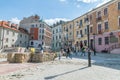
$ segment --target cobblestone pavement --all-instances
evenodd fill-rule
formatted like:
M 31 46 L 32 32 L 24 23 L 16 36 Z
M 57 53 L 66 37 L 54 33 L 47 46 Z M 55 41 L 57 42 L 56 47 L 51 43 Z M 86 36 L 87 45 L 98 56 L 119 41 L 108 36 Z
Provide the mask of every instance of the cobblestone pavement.
M 2 72 L 6 72 L 4 73 L 5 74 L 1 73 L 0 80 L 120 80 L 120 55 L 106 54 L 97 54 L 97 56 L 93 56 L 93 54 L 91 55 L 92 61 L 92 67 L 88 67 L 88 59 L 87 61 L 88 56 L 80 56 L 80 54 L 79 53 L 76 57 L 74 54 L 73 59 L 62 57 L 61 61 L 60 59 L 59 61 L 58 58 L 54 61 L 41 63 L 34 63 L 36 64 L 31 63 L 15 64 L 0 64 L 0 70 L 1 68 Z M 6 71 L 7 69 L 8 71 L 8 72 Z M 10 69 L 10 73 L 9 71 Z

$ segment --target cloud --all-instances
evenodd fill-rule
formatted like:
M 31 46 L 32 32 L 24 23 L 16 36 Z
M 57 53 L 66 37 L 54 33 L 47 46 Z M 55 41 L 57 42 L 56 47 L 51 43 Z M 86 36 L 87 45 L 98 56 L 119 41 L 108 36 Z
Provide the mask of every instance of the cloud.
M 95 7 L 98 7 L 112 0 L 102 0 L 102 3 L 100 3 Z
M 9 21 L 13 22 L 11 23 L 19 24 L 20 20 L 16 17 L 14 18 L 13 18 L 10 20 Z
M 92 3 L 97 1 L 99 0 L 77 0 L 77 2 L 80 2 L 81 1 L 85 3 Z
M 44 20 L 47 24 L 52 25 L 57 22 L 61 20 L 65 21 L 69 21 L 71 19 L 61 18 L 55 18 L 53 19 L 48 19 Z

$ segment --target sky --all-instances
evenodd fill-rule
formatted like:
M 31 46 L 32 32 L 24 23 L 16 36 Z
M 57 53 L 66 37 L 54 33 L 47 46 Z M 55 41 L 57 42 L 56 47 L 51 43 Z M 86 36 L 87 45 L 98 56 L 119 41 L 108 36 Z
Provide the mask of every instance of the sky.
M 40 18 L 44 20 L 44 21 L 50 25 L 51 25 L 57 21 L 61 20 L 68 21 L 74 19 L 91 10 L 111 0 L 1 0 L 0 3 L 1 3 L 0 6 L 0 20 L 10 21 L 14 23 L 17 23 L 18 24 L 20 20 L 21 20 L 25 17 L 30 17 L 28 16 L 34 15 L 36 14 L 40 16 Z

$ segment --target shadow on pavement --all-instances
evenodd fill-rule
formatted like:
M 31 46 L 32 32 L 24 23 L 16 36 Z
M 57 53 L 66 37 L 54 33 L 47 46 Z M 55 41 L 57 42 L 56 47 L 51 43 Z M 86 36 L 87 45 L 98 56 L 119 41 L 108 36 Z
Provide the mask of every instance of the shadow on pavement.
M 101 53 L 97 53 L 96 57 L 95 55 L 94 57 L 93 52 L 91 55 L 92 65 L 94 65 L 106 67 L 114 69 L 120 70 L 120 54 L 115 54 Z M 86 52 L 86 56 L 82 56 L 78 55 L 77 56 L 75 55 L 72 57 L 76 58 L 88 60 L 88 56 Z
M 60 76 L 71 73 L 76 71 L 81 70 L 88 68 L 89 67 L 84 67 L 79 69 L 78 69 L 67 72 L 55 75 L 46 77 L 43 79 L 47 80 L 52 79 L 56 77 Z

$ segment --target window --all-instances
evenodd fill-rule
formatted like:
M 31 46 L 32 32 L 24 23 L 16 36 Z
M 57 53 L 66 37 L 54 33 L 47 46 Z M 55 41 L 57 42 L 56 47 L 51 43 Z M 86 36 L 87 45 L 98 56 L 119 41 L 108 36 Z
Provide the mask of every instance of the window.
M 105 22 L 104 24 L 105 26 L 105 30 L 108 30 L 108 22 Z
M 42 33 L 44 33 L 44 29 L 43 28 Z
M 36 26 L 37 28 L 37 23 Z
M 58 39 L 57 35 L 56 37 L 56 41 Z
M 98 33 L 101 33 L 101 28 L 102 28 L 100 23 L 99 25 L 98 23 Z
M 41 39 L 41 35 L 39 35 L 39 39 Z
M 54 40 L 54 35 L 53 37 L 53 42 Z
M 108 45 L 109 43 L 109 37 L 105 37 L 105 45 Z
M 84 40 L 84 45 L 87 46 L 87 40 Z
M 120 10 L 120 2 L 118 2 L 118 10 Z
M 102 45 L 102 38 L 98 38 L 98 45 Z
M 97 14 L 98 18 L 101 17 L 101 12 L 100 10 Z
M 53 33 L 54 35 L 54 31 L 53 29 Z
M 58 29 L 56 29 L 56 33 L 58 33 Z
M 34 25 L 31 25 L 32 28 L 34 28 Z
M 41 30 L 40 28 L 40 32 L 41 34 Z
M 31 42 L 31 45 L 34 45 L 34 42 Z
M 21 39 L 22 38 L 22 34 L 20 34 Z
M 80 34 L 82 38 L 83 37 L 82 30 L 80 30 Z
M 41 27 L 41 23 L 40 26 L 38 27 Z
M 77 26 L 79 26 L 79 22 L 77 20 L 76 25 Z
M 44 35 L 42 35 L 42 41 L 44 39 Z
M 60 30 L 59 28 L 59 32 L 62 32 L 61 28 Z
M 61 39 L 61 35 L 59 35 L 59 39 Z
M 78 30 L 76 33 L 76 36 L 78 36 L 79 32 Z
M 61 46 L 61 43 L 59 41 L 59 46 Z
M 56 42 L 56 46 L 57 48 L 57 44 Z
M 82 20 L 80 20 L 80 26 L 82 26 Z
M 85 29 L 85 34 L 87 34 L 87 29 Z
M 106 7 L 104 10 L 104 15 L 107 15 L 108 13 L 108 9 Z
M 64 26 L 64 32 L 66 30 Z
M 92 33 L 92 27 L 90 27 L 90 33 Z
M 22 44 L 22 41 L 20 41 L 20 44 Z

